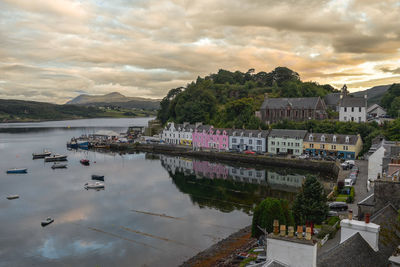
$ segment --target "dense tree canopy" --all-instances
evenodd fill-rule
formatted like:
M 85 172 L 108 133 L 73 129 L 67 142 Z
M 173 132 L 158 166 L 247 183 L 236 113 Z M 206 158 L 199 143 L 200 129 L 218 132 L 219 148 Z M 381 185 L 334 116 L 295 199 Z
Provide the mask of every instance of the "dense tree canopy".
M 322 185 L 315 176 L 308 176 L 304 182 L 301 190 L 297 196 L 295 200 L 292 208 L 295 220 L 297 224 L 302 225 L 308 222 L 310 222 L 319 224 L 323 222 L 327 216 L 328 212 L 327 199 Z
M 269 73 L 263 72 L 255 73 L 253 68 L 244 73 L 239 71 L 232 72 L 221 69 L 215 74 L 211 74 L 203 78 L 198 77 L 196 81 L 189 84 L 184 88 L 177 88 L 170 90 L 166 97 L 164 97 L 160 104 L 160 109 L 157 116 L 164 125 L 167 121 L 186 122 L 192 122 L 200 121 L 206 124 L 213 124 L 217 127 L 243 127 L 256 129 L 266 127 L 255 116 L 255 111 L 259 109 L 264 98 L 264 93 L 269 93 L 270 97 L 300 97 L 323 96 L 336 90 L 329 85 L 319 85 L 313 82 L 301 82 L 299 74 L 285 67 L 278 67 Z M 237 112 L 240 107 L 244 108 L 243 112 Z M 235 120 L 231 119 L 235 116 Z
M 385 108 L 390 116 L 395 117 L 400 117 L 400 84 L 393 84 L 388 90 L 383 97 L 381 101 L 381 105 Z

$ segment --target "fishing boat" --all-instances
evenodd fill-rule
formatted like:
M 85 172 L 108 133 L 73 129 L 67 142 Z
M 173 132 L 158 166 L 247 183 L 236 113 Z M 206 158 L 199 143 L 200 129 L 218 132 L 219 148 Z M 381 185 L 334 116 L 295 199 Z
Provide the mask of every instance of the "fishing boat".
M 49 162 L 62 161 L 67 161 L 67 155 L 54 154 L 56 155 L 45 157 L 44 160 L 45 162 Z
M 84 188 L 88 190 L 89 189 L 104 189 L 105 185 L 104 183 L 100 182 L 97 182 L 93 183 L 86 183 L 84 186 Z
M 93 175 L 91 176 L 93 181 L 94 180 L 104 181 L 104 175 Z
M 82 165 L 86 165 L 86 166 L 90 165 L 90 161 L 87 159 L 81 159 L 80 162 Z
M 51 152 L 49 151 L 45 150 L 41 153 L 32 153 L 33 160 L 34 159 L 44 158 L 47 157 L 51 155 Z
M 78 147 L 78 145 L 76 141 L 74 140 L 69 141 L 71 142 L 67 142 L 67 147 L 73 149 L 77 149 Z
M 57 163 L 55 162 L 51 167 L 52 169 L 67 168 L 67 164 L 63 164 Z
M 27 173 L 27 168 L 12 168 L 14 169 L 10 169 L 5 172 L 8 174 L 14 174 L 23 173 Z
M 41 222 L 41 226 L 44 227 L 52 223 L 53 221 L 54 223 L 54 219 L 53 219 L 49 217 L 47 219 Z
M 16 199 L 20 198 L 19 197 L 19 195 L 11 195 L 6 197 L 8 198 L 7 199 L 11 200 Z
M 77 146 L 82 149 L 88 149 L 89 145 L 89 142 L 84 140 L 78 140 L 77 142 Z

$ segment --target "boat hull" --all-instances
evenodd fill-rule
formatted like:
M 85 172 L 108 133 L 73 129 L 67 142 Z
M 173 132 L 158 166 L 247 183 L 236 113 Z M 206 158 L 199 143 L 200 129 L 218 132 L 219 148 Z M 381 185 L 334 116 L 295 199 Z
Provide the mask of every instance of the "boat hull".
M 98 175 L 92 175 L 91 178 L 92 176 L 92 180 L 104 181 L 104 176 Z
M 44 160 L 46 162 L 50 162 L 63 161 L 67 161 L 67 156 L 53 156 L 49 157 L 45 157 Z
M 51 166 L 52 169 L 56 169 L 67 168 L 67 165 L 65 164 L 57 164 L 59 165 L 55 165 Z
M 33 153 L 32 155 L 33 159 L 38 159 L 48 157 L 51 155 L 51 152 L 47 152 L 49 153 L 39 153 L 37 154 Z
M 27 173 L 27 169 L 10 169 L 12 170 L 7 170 L 6 173 L 9 174 L 14 174 Z

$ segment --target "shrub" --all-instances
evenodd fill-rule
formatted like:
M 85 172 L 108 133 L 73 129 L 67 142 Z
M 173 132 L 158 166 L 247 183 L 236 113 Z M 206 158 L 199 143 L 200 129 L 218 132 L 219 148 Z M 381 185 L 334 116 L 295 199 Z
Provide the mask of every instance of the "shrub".
M 335 225 L 336 222 L 340 221 L 340 218 L 337 216 L 332 216 L 334 217 L 330 217 L 327 221 L 327 224 L 331 226 Z

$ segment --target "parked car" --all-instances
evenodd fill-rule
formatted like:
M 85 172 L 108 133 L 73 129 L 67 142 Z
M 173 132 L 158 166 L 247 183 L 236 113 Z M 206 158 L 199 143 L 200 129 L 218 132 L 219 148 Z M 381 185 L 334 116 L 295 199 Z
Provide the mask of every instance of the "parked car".
M 355 161 L 353 160 L 346 160 L 345 163 L 347 163 L 350 167 L 351 169 L 354 165 L 355 167 Z
M 341 166 L 343 170 L 348 170 L 350 168 L 348 164 L 344 162 L 345 163 L 341 163 L 340 166 Z
M 357 177 L 356 173 L 350 173 L 350 176 L 349 174 L 348 178 L 353 180 L 357 179 Z
M 351 179 L 345 179 L 344 185 L 347 186 L 352 186 L 353 184 L 353 180 Z
M 329 203 L 329 207 L 331 211 L 332 210 L 343 211 L 348 209 L 348 205 L 344 202 L 331 202 L 333 203 Z
M 356 172 L 358 176 L 359 171 L 359 168 L 357 166 L 353 166 L 351 169 L 352 172 Z
M 309 157 L 309 155 L 307 154 L 303 154 L 299 156 L 299 159 L 308 159 Z
M 246 154 L 254 155 L 255 153 L 256 152 L 249 150 L 244 151 L 245 155 Z
M 330 210 L 329 212 L 328 210 L 328 217 L 338 216 L 338 212 Z

